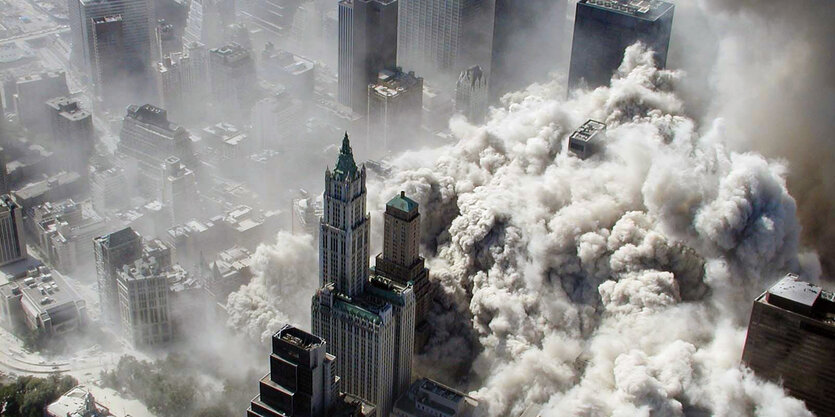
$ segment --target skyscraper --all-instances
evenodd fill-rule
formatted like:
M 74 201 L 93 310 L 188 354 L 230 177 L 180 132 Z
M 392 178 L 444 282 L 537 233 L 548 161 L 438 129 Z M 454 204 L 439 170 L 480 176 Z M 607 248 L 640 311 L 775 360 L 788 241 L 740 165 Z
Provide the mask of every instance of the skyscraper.
M 2 195 L 0 198 L 0 266 L 6 265 L 26 258 L 27 254 L 25 241 L 23 233 L 23 221 L 21 208 L 7 195 Z
M 831 353 L 835 350 L 835 325 L 832 320 L 835 315 L 835 293 L 823 290 L 818 286 L 799 280 L 797 276 L 790 274 L 782 279 L 754 301 L 742 361 L 758 375 L 775 382 L 780 381 L 785 389 L 793 396 L 804 401 L 808 409 L 819 416 L 833 416 L 831 400 L 835 392 L 835 387 L 830 383 L 835 377 L 835 362 Z
M 200 208 L 195 177 L 194 172 L 181 163 L 180 159 L 175 156 L 168 156 L 162 166 L 162 179 L 161 200 L 163 204 L 167 205 L 170 213 L 170 219 L 173 224 L 183 223 L 191 219 L 198 214 Z
M 468 120 L 472 123 L 478 124 L 483 122 L 487 111 L 488 103 L 488 81 L 486 76 L 479 66 L 473 66 L 461 73 L 456 86 L 455 111 L 466 116 Z
M 169 293 L 169 282 L 168 275 L 163 273 L 163 266 L 155 259 L 149 257 L 134 261 L 134 263 L 125 265 L 118 271 L 116 276 L 122 332 L 134 346 L 157 345 L 170 341 L 172 337 L 172 327 L 170 314 Z
M 495 4 L 495 0 L 400 0 L 397 59 L 399 65 L 421 74 L 434 84 L 443 84 L 451 88 L 461 71 L 474 65 L 479 65 L 486 73 L 490 72 Z
M 367 86 L 376 80 L 378 72 L 387 68 L 394 68 L 397 62 L 398 16 L 398 0 L 340 0 L 339 5 L 339 41 L 338 64 L 338 98 L 340 103 L 351 108 L 356 112 L 362 114 L 366 113 Z
M 49 120 L 50 120 L 49 110 L 44 103 L 51 98 L 61 96 L 67 96 L 69 92 L 65 72 L 60 71 L 28 75 L 18 78 L 14 84 L 14 101 L 17 114 L 20 121 L 27 129 L 39 132 L 50 132 Z
M 199 42 L 206 45 L 210 48 L 217 46 L 223 42 L 223 34 L 227 25 L 234 23 L 235 11 L 235 5 L 234 0 L 194 0 L 190 3 L 184 38 L 184 42 Z
M 94 150 L 95 138 L 91 112 L 81 108 L 77 99 L 73 99 L 61 96 L 47 100 L 46 105 L 50 110 L 50 121 L 52 136 L 57 149 L 62 155 L 63 168 L 75 171 L 82 174 L 86 172 L 89 159 Z
M 123 95 L 127 98 L 144 98 L 144 94 L 147 89 L 148 73 L 152 56 L 152 21 L 153 11 L 150 0 L 80 0 L 79 11 L 83 59 L 87 73 L 92 75 L 92 82 L 98 95 L 106 101 L 116 98 L 124 100 Z
M 119 320 L 119 296 L 117 280 L 118 271 L 124 266 L 135 261 L 142 256 L 142 240 L 140 235 L 129 227 L 113 233 L 95 238 L 93 241 L 96 265 L 98 288 L 103 319 L 115 322 Z
M 416 303 L 415 324 L 419 325 L 425 320 L 432 301 L 432 288 L 428 279 L 429 271 L 425 266 L 425 259 L 419 255 L 420 233 L 420 216 L 418 203 L 406 196 L 404 191 L 387 202 L 384 218 L 384 237 L 383 252 L 376 256 L 374 272 L 379 276 L 383 276 L 401 285 L 410 285 L 414 288 Z
M 203 105 L 207 100 L 208 88 L 208 52 L 202 44 L 196 42 L 192 42 L 184 46 L 182 52 L 176 52 L 163 56 L 162 60 L 156 63 L 154 69 L 159 97 L 161 104 L 172 118 L 179 120 L 194 120 L 202 113 Z
M 257 80 L 254 62 L 249 50 L 236 43 L 230 43 L 219 48 L 209 50 L 209 74 L 212 97 L 218 108 L 219 113 L 236 122 L 242 121 L 253 105 L 256 94 Z
M 404 389 L 402 381 L 410 380 L 412 354 L 414 343 L 414 296 L 411 286 L 399 286 L 384 277 L 369 279 L 369 252 L 370 218 L 366 211 L 366 169 L 357 167 L 346 133 L 336 166 L 333 171 L 327 170 L 325 175 L 324 216 L 320 226 L 320 288 L 313 297 L 312 310 L 313 333 L 329 341 L 328 352 L 342 359 L 337 366 L 345 391 L 375 404 L 380 416 L 386 416 L 390 411 L 394 400 Z
M 414 72 L 405 73 L 398 68 L 381 71 L 373 82 L 367 85 L 368 105 L 367 119 L 368 129 L 368 142 L 367 148 L 373 158 L 382 157 L 385 152 L 406 150 L 412 143 L 413 135 L 420 131 L 422 115 L 423 91 L 423 78 L 415 76 Z M 403 134 L 407 132 L 409 136 Z
M 247 417 L 334 417 L 339 416 L 364 417 L 374 415 L 374 410 L 370 405 L 339 393 L 340 378 L 336 374 L 336 357 L 326 352 L 326 341 L 316 336 L 289 325 L 286 325 L 272 336 L 272 353 L 270 357 L 270 372 L 261 379 L 259 385 L 259 394 L 252 401 L 247 413 Z
M 589 88 L 607 85 L 623 59 L 625 49 L 636 42 L 642 42 L 654 51 L 656 64 L 660 68 L 665 68 L 674 11 L 674 5 L 660 0 L 581 0 L 577 3 L 569 75 L 569 90 L 581 86 L 582 79 Z

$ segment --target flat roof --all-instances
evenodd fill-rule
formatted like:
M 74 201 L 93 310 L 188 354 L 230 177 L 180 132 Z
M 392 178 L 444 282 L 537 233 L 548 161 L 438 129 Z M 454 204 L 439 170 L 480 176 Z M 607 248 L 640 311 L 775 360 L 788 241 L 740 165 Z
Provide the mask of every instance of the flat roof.
M 581 4 L 645 20 L 653 21 L 666 14 L 674 8 L 674 4 L 659 0 L 581 0 L 577 5 Z
M 573 140 L 578 140 L 583 142 L 587 142 L 591 140 L 596 134 L 606 129 L 606 124 L 595 120 L 589 119 L 580 127 L 571 134 L 570 139 Z

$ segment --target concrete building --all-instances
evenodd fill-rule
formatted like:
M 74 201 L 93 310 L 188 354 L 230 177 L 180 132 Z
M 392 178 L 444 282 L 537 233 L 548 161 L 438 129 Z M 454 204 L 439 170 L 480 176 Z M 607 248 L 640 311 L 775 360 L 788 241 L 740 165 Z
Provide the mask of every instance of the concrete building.
M 175 156 L 187 165 L 191 165 L 194 160 L 190 136 L 186 129 L 169 121 L 165 110 L 149 104 L 140 106 L 132 105 L 127 108 L 127 113 L 124 118 L 117 150 L 121 154 L 127 157 L 129 167 L 136 171 L 140 188 L 148 195 L 155 195 L 161 187 L 159 169 L 168 157 Z
M 27 75 L 19 78 L 15 82 L 14 102 L 17 115 L 22 125 L 28 129 L 37 132 L 51 132 L 49 123 L 50 117 L 49 112 L 43 103 L 54 97 L 67 96 L 69 92 L 66 79 L 66 74 L 62 71 Z
M 383 252 L 377 255 L 375 262 L 375 273 L 391 280 L 402 287 L 411 284 L 414 289 L 416 301 L 415 325 L 420 325 L 425 321 L 432 302 L 433 292 L 429 280 L 429 270 L 425 266 L 425 259 L 419 254 L 420 236 L 420 216 L 418 203 L 411 199 L 403 193 L 393 198 L 387 203 L 384 218 L 384 235 Z
M 262 243 L 269 239 L 273 238 L 279 227 L 278 220 L 277 211 L 265 211 L 257 209 L 244 205 L 240 205 L 228 210 L 219 222 L 226 246 L 233 244 L 241 246 L 253 251 Z
M 181 163 L 180 159 L 175 156 L 168 156 L 163 164 L 161 169 L 162 181 L 162 186 L 160 200 L 167 207 L 170 212 L 170 222 L 174 224 L 184 222 L 200 214 L 200 206 L 196 180 L 194 172 Z
M 93 154 L 95 142 L 95 135 L 91 113 L 81 108 L 78 100 L 62 96 L 53 98 L 46 101 L 46 105 L 50 111 L 50 123 L 53 141 L 58 152 L 62 154 L 62 168 L 80 173 L 85 173 L 88 165 L 89 158 Z
M 173 24 L 166 22 L 165 19 L 159 19 L 155 28 L 155 59 L 161 59 L 167 55 L 181 51 L 183 46 L 181 37 L 179 37 L 176 29 Z
M 41 266 L 29 269 L 20 276 L 9 277 L 8 282 L 0 286 L 0 324 L 10 330 L 24 327 L 33 332 L 42 332 L 48 335 L 60 335 L 75 331 L 84 325 L 87 321 L 86 310 L 86 303 L 60 275 L 52 273 L 47 266 Z
M 388 303 L 392 308 L 392 317 L 394 324 L 393 353 L 392 398 L 395 399 L 407 390 L 411 381 L 413 354 L 415 350 L 416 306 L 415 294 L 411 283 L 401 284 L 384 276 L 379 274 L 372 268 L 372 275 L 368 282 L 365 295 L 369 299 L 381 303 Z
M 367 110 L 367 86 L 375 81 L 378 73 L 385 69 L 395 67 L 397 63 L 398 15 L 398 0 L 340 0 L 339 5 L 338 93 L 338 99 L 340 103 L 351 108 L 359 114 L 365 114 Z
M 231 123 L 220 122 L 202 129 L 202 141 L 204 146 L 208 148 L 215 157 L 218 164 L 224 166 L 226 161 L 230 163 L 228 168 L 240 170 L 240 161 L 248 156 L 256 150 L 255 146 L 247 133 Z
M 222 217 L 202 221 L 195 219 L 169 228 L 165 234 L 165 241 L 172 247 L 178 262 L 184 265 L 192 265 L 204 262 L 204 259 L 211 259 L 220 251 L 232 244 L 226 245 L 227 238 L 223 235 L 224 232 L 221 225 Z
M 293 198 L 291 206 L 291 232 L 295 234 L 306 233 L 311 235 L 318 240 L 319 226 L 319 221 L 323 214 L 323 200 L 321 198 L 315 198 L 309 195 L 307 191 L 300 189 L 296 198 Z
M 7 156 L 5 150 L 0 146 L 0 194 L 8 194 L 9 190 L 9 181 L 7 169 Z M 5 120 L 5 116 L 1 117 Z
M 313 61 L 290 52 L 275 48 L 272 43 L 267 42 L 261 54 L 259 73 L 260 77 L 268 81 L 284 85 L 288 93 L 299 99 L 307 101 L 311 100 L 314 94 L 315 66 Z
M 488 75 L 490 71 L 495 7 L 495 0 L 400 0 L 397 58 L 398 65 L 414 70 L 441 87 L 452 89 L 460 71 L 478 64 Z
M 209 51 L 209 72 L 212 98 L 218 107 L 217 111 L 224 116 L 236 122 L 242 120 L 248 113 L 255 100 L 257 83 L 255 65 L 249 51 L 237 43 L 230 43 L 226 45 Z
M 103 235 L 107 229 L 107 222 L 89 207 L 85 207 L 70 199 L 54 203 L 48 202 L 34 208 L 31 218 L 40 249 L 52 267 L 64 273 L 72 272 L 80 265 L 84 265 L 94 259 L 92 242 L 94 238 Z
M 465 394 L 427 378 L 421 378 L 413 383 L 406 393 L 398 399 L 390 417 L 435 417 L 439 416 L 450 417 L 472 417 L 478 408 L 478 402 Z
M 781 384 L 791 395 L 805 402 L 808 409 L 818 416 L 834 416 L 830 402 L 835 389 L 829 382 L 835 377 L 835 364 L 831 353 L 835 347 L 835 293 L 826 291 L 815 285 L 802 281 L 795 275 L 789 274 L 757 298 L 754 302 L 742 359 L 758 376 Z
M 124 197 L 124 188 L 127 181 L 123 168 L 118 167 L 112 167 L 105 169 L 97 169 L 90 174 L 90 184 L 93 206 L 96 211 L 103 214 L 126 207 L 129 202 Z
M 339 392 L 340 380 L 336 373 L 336 357 L 326 352 L 327 341 L 290 325 L 286 325 L 272 336 L 272 353 L 270 357 L 270 372 L 260 380 L 259 393 L 252 401 L 247 411 L 247 417 L 324 417 L 349 415 L 358 417 L 375 415 L 372 406 L 366 403 L 346 401 Z
M 185 42 L 198 42 L 213 47 L 222 43 L 225 29 L 228 25 L 234 23 L 235 15 L 235 0 L 193 0 L 190 4 L 184 38 Z
M 86 183 L 85 179 L 75 172 L 70 172 L 62 171 L 46 179 L 28 184 L 10 193 L 16 203 L 27 210 L 48 201 L 60 200 L 73 197 L 81 193 L 86 187 Z
M 173 118 L 180 120 L 195 120 L 200 118 L 205 106 L 201 105 L 208 97 L 208 52 L 203 44 L 192 42 L 185 45 L 181 52 L 170 52 L 163 56 L 161 61 L 155 64 L 154 71 L 160 102 Z
M 253 108 L 252 116 L 253 136 L 254 141 L 253 148 L 257 150 L 271 149 L 284 152 L 294 150 L 302 150 L 307 143 L 299 140 L 299 136 L 302 132 L 303 127 L 302 122 L 305 118 L 305 107 L 302 101 L 288 93 L 282 92 L 258 101 Z
M 591 88 L 608 85 L 612 76 L 622 62 L 625 49 L 639 40 L 654 51 L 656 64 L 660 68 L 665 68 L 675 5 L 659 0 L 581 0 L 577 2 L 569 74 L 569 90 L 584 86 Z
M 2 195 L 0 198 L 0 266 L 10 264 L 25 259 L 27 255 L 26 244 L 23 232 L 24 228 L 23 221 L 23 214 L 20 206 L 16 203 L 7 195 Z
M 251 279 L 253 275 L 251 270 L 252 260 L 252 253 L 245 248 L 237 246 L 234 246 L 217 254 L 217 258 L 209 265 L 209 272 L 205 278 L 207 288 L 216 299 L 225 301 L 230 293 L 239 289 L 242 285 L 246 285 Z
M 119 322 L 119 287 L 117 281 L 118 272 L 126 265 L 131 264 L 140 258 L 142 254 L 142 240 L 140 235 L 130 228 L 126 228 L 116 232 L 93 239 L 100 304 L 103 318 L 108 321 Z
M 131 343 L 135 346 L 159 345 L 170 341 L 172 337 L 172 328 L 170 316 L 169 293 L 169 281 L 168 276 L 160 265 L 155 259 L 144 257 L 132 263 L 124 265 L 117 273 L 118 297 L 122 331 Z
M 455 106 L 455 112 L 464 115 L 471 123 L 478 124 L 483 123 L 487 112 L 489 88 L 488 81 L 486 76 L 479 66 L 473 66 L 461 72 L 456 85 Z
M 380 415 L 389 415 L 395 398 L 399 395 L 400 381 L 409 380 L 411 367 L 403 367 L 404 361 L 411 361 L 413 346 L 413 325 L 402 325 L 402 321 L 414 317 L 412 288 L 397 288 L 369 279 L 369 253 L 370 218 L 366 211 L 366 170 L 356 166 L 348 138 L 346 133 L 337 163 L 333 171 L 327 170 L 325 175 L 324 216 L 320 226 L 320 288 L 314 296 L 311 309 L 313 333 L 329 341 L 328 352 L 344 359 L 336 366 L 342 378 L 344 391 L 375 404 Z M 399 330 L 411 331 L 411 346 L 407 335 L 403 337 Z
M 602 150 L 606 140 L 606 124 L 590 119 L 569 136 L 568 150 L 581 159 L 585 159 Z
M 416 77 L 414 72 L 405 73 L 398 69 L 380 71 L 375 81 L 367 85 L 367 136 L 368 140 L 367 149 L 371 157 L 380 157 L 386 152 L 394 152 L 408 149 L 419 134 L 422 117 L 423 93 L 423 78 Z
M 83 67 L 90 76 L 97 95 L 107 105 L 121 106 L 132 100 L 151 98 L 144 94 L 148 88 L 148 70 L 151 64 L 153 27 L 152 22 L 153 10 L 150 0 L 80 0 L 79 13 L 82 45 Z

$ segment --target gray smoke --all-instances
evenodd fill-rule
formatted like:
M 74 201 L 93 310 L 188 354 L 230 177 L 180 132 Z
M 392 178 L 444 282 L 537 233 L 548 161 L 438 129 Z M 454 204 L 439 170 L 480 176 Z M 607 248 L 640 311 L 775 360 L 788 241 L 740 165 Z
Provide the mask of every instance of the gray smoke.
M 563 80 L 554 80 L 505 97 L 504 107 L 493 109 L 486 126 L 473 127 L 458 119 L 450 122 L 459 143 L 438 150 L 403 156 L 392 165 L 403 169 L 391 178 L 369 185 L 369 208 L 383 207 L 384 199 L 403 189 L 423 205 L 425 244 L 437 251 L 431 262 L 433 278 L 443 288 L 431 320 L 435 333 L 420 361 L 445 365 L 437 375 L 467 380 L 492 416 L 516 415 L 531 403 L 545 404 L 544 415 L 616 416 L 689 414 L 810 416 L 801 402 L 786 395 L 778 386 L 761 381 L 739 365 L 751 299 L 785 272 L 795 271 L 814 281 L 820 271 L 815 255 L 799 254 L 799 228 L 795 201 L 786 190 L 786 164 L 731 150 L 724 120 L 718 118 L 703 126 L 686 116 L 676 90 L 684 74 L 653 68 L 650 53 L 637 45 L 628 49 L 623 63 L 611 85 L 564 100 Z M 583 162 L 565 152 L 567 134 L 590 117 L 608 123 L 606 152 Z

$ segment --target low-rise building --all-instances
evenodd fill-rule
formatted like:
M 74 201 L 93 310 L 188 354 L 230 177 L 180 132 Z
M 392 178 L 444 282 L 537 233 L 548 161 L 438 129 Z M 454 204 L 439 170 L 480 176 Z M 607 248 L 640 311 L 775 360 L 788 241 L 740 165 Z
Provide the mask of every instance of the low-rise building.
M 570 135 L 568 146 L 569 151 L 581 159 L 585 159 L 602 150 L 605 140 L 606 124 L 590 119 Z
M 50 335 L 60 335 L 75 331 L 86 323 L 87 319 L 85 302 L 69 284 L 58 274 L 52 271 L 47 267 L 42 265 L 27 270 L 23 275 L 6 277 L 9 282 L 0 286 L 0 323 L 9 330 L 24 326 L 31 331 L 43 332 Z
M 48 202 L 34 208 L 31 218 L 38 245 L 52 267 L 66 273 L 74 271 L 78 266 L 93 261 L 93 239 L 106 233 L 107 229 L 107 222 L 90 207 L 77 203 L 71 199 L 53 203 Z
M 32 208 L 48 201 L 55 201 L 73 197 L 79 194 L 85 189 L 86 183 L 85 179 L 75 172 L 61 172 L 43 180 L 34 182 L 26 185 L 12 192 L 12 196 L 16 202 L 26 210 L 28 214 Z
M 450 417 L 466 417 L 474 415 L 479 403 L 473 398 L 433 380 L 427 378 L 423 378 L 414 382 L 405 394 L 398 399 L 391 414 L 392 417 L 435 417 L 439 416 Z
M 210 271 L 205 278 L 207 288 L 217 300 L 225 300 L 231 292 L 235 291 L 250 281 L 253 275 L 251 270 L 252 258 L 251 252 L 244 248 L 235 246 L 219 253 L 216 259 L 209 266 Z
M 73 388 L 45 408 L 45 417 L 107 417 L 112 416 L 108 408 L 96 401 L 92 394 L 86 387 L 80 385 Z

